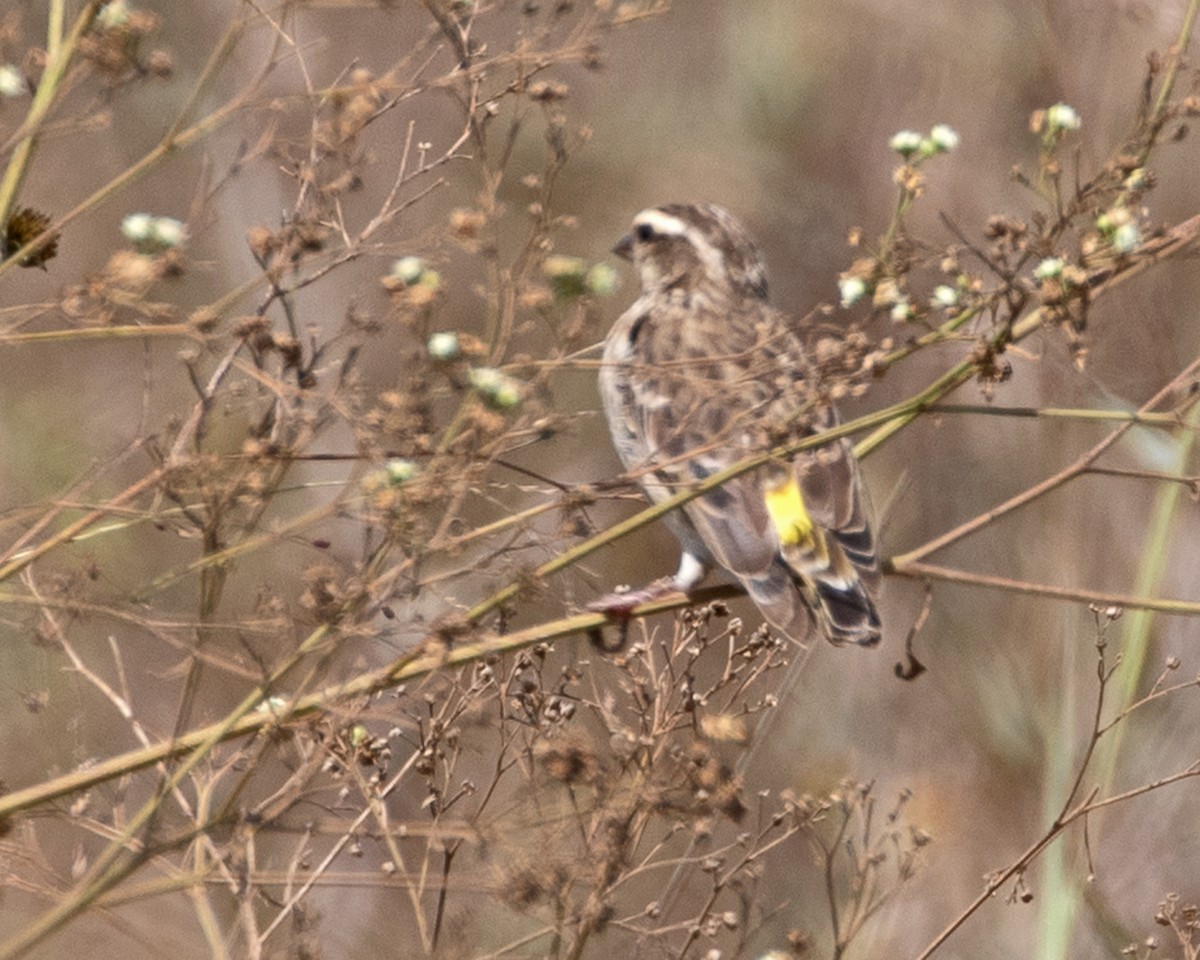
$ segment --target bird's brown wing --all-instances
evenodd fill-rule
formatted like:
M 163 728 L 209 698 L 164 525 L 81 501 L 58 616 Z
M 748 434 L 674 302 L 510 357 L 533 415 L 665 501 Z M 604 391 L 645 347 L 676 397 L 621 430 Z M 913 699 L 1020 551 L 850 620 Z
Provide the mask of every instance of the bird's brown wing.
M 654 503 L 698 484 L 746 456 L 767 448 L 768 420 L 780 425 L 802 412 L 811 399 L 802 388 L 807 371 L 798 343 L 780 327 L 778 316 L 764 308 L 742 315 L 725 314 L 721 338 L 706 338 L 685 312 L 662 311 L 624 318 L 628 361 L 606 395 L 614 436 L 627 467 L 645 470 L 640 480 Z M 818 451 L 799 454 L 785 471 L 795 485 L 802 511 L 811 521 L 807 537 L 789 540 L 765 493 L 778 482 L 780 465 L 762 467 L 729 480 L 688 503 L 668 520 L 685 548 L 703 561 L 714 561 L 737 576 L 771 624 L 799 641 L 808 634 L 815 609 L 824 633 L 834 642 L 874 643 L 879 637 L 879 621 L 873 598 L 878 586 L 878 562 L 852 453 L 847 443 L 841 440 Z M 804 430 L 821 430 L 836 422 L 833 410 L 822 410 Z

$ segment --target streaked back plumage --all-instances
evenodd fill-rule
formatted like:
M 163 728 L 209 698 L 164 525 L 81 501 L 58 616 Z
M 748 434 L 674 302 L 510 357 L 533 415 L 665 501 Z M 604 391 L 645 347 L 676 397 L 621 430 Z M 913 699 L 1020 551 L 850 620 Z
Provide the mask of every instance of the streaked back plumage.
M 753 453 L 770 449 L 782 440 L 824 431 L 838 422 L 835 411 L 824 401 L 799 336 L 768 303 L 764 260 L 747 232 L 733 216 L 719 206 L 674 204 L 642 211 L 616 250 L 637 267 L 642 293 L 615 324 L 606 341 L 600 381 L 606 416 L 620 457 L 656 503 Z M 831 642 L 875 643 L 881 634 L 876 604 L 880 580 L 877 551 L 850 443 L 843 439 L 732 479 L 667 516 L 686 553 L 705 566 L 720 565 L 740 581 L 768 621 L 798 642 L 806 638 L 814 618 Z M 793 537 L 770 507 L 777 489 L 793 495 L 801 520 Z

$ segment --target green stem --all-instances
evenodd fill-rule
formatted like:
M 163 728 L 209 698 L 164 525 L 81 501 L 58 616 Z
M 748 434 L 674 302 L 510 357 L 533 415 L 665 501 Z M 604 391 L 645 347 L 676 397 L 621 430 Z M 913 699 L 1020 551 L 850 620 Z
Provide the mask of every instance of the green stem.
M 47 63 L 35 93 L 23 126 L 23 136 L 13 152 L 0 184 L 0 224 L 6 224 L 13 210 L 17 196 L 32 159 L 38 135 L 59 91 L 68 66 L 80 39 L 90 26 L 101 5 L 101 0 L 91 0 L 76 20 L 69 36 L 63 41 L 62 32 L 65 19 L 65 0 L 52 0 L 50 9 L 47 42 Z M 35 250 L 40 237 L 22 247 L 22 257 L 12 257 L 12 251 L 6 251 L 10 263 L 14 260 L 19 261 Z
M 172 128 L 157 145 L 142 158 L 81 202 L 16 251 L 6 251 L 6 256 L 0 263 L 0 277 L 34 252 L 50 237 L 58 234 L 79 216 L 105 201 L 140 178 L 169 156 L 204 139 L 234 116 L 257 88 L 258 82 L 272 67 L 269 62 L 258 78 L 245 85 L 235 98 L 182 131 Z M 5 224 L 33 148 L 33 135 L 43 121 L 55 88 L 61 77 L 52 75 L 53 70 L 64 70 L 71 53 L 99 7 L 101 0 L 92 0 L 78 20 L 59 57 L 48 66 L 26 123 L 26 137 L 18 147 L 0 183 L 0 224 Z M 240 18 L 229 29 L 217 51 L 223 56 L 227 55 L 225 47 L 240 35 L 244 24 Z M 40 100 L 46 90 L 44 105 Z
M 1179 509 L 1184 488 L 1183 484 L 1169 483 L 1160 486 L 1155 497 L 1134 589 L 1137 594 L 1160 590 L 1168 571 L 1173 535 L 1180 525 Z M 1124 633 L 1121 645 L 1121 667 L 1114 679 L 1113 698 L 1119 709 L 1133 701 L 1143 683 L 1156 621 L 1156 612 L 1148 609 L 1131 611 L 1124 620 Z M 1125 724 L 1119 724 L 1109 734 L 1107 747 L 1097 761 L 1096 780 L 1105 795 L 1111 791 L 1124 738 Z M 1196 439 L 1195 427 L 1200 426 L 1200 409 L 1192 408 L 1185 420 L 1185 430 L 1180 434 L 1173 464 L 1166 471 L 1183 474 L 1192 456 Z

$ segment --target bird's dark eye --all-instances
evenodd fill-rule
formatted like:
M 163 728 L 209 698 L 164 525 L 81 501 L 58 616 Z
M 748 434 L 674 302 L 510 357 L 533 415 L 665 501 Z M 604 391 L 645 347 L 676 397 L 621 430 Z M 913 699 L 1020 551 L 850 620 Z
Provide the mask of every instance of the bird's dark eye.
M 652 226 L 648 224 L 641 224 L 636 227 L 635 232 L 637 239 L 641 242 L 648 242 L 655 238 L 655 232 Z

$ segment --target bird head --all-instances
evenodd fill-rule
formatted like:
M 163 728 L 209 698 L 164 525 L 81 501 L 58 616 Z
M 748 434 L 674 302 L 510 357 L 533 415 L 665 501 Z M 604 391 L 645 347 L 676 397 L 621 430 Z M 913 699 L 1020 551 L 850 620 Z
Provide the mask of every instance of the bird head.
M 672 204 L 644 210 L 635 216 L 630 230 L 613 249 L 614 253 L 632 262 L 638 271 L 643 291 L 661 290 L 684 285 L 707 288 L 728 295 L 767 298 L 767 284 L 764 260 L 749 233 L 726 209 L 713 204 Z

